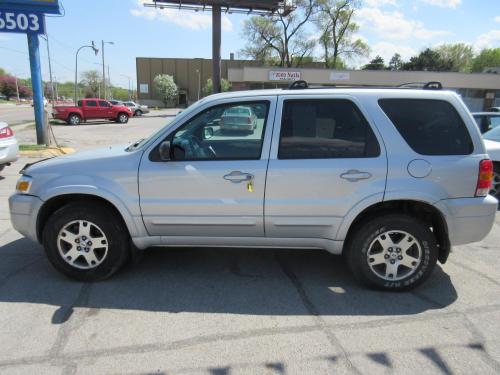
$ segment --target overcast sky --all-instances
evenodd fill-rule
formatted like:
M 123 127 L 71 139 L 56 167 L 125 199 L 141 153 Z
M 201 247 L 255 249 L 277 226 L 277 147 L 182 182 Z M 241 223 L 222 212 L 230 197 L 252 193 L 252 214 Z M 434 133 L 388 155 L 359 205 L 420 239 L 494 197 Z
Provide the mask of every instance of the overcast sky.
M 146 8 L 142 4 L 148 0 L 62 0 L 65 10 L 65 17 L 48 17 L 46 21 L 50 44 L 54 75 L 60 80 L 74 80 L 74 55 L 77 48 L 93 40 L 100 45 L 102 39 L 116 43 L 105 47 L 106 63 L 110 65 L 111 81 L 116 84 L 127 88 L 129 75 L 135 83 L 135 57 L 211 57 L 211 14 Z M 357 11 L 356 21 L 360 26 L 359 34 L 369 45 L 372 51 L 371 56 L 380 55 L 387 60 L 398 51 L 405 59 L 425 48 L 445 43 L 464 42 L 472 44 L 476 50 L 486 47 L 500 47 L 500 0 L 364 0 L 362 8 Z M 29 77 L 26 35 L 2 33 L 0 37 L 0 66 L 22 77 Z M 223 15 L 222 58 L 229 58 L 230 52 L 238 52 L 245 43 L 240 32 L 245 15 Z M 79 70 L 100 69 L 101 55 L 95 56 L 90 49 L 80 51 Z M 41 40 L 43 78 L 48 81 L 48 67 L 45 41 Z M 307 31 L 312 35 L 317 31 L 311 26 Z M 355 61 L 356 66 L 366 61 Z

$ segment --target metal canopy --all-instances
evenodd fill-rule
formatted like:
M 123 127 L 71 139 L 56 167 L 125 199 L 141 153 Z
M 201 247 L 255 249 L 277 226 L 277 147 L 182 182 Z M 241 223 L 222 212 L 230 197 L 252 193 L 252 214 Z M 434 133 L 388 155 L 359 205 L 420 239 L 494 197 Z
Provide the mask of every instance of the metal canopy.
M 152 0 L 152 3 L 143 5 L 147 7 L 153 7 L 161 9 L 173 9 L 197 11 L 208 11 L 212 12 L 212 65 L 213 69 L 212 74 L 213 92 L 217 93 L 221 91 L 221 55 L 220 51 L 221 45 L 221 12 L 230 13 L 238 13 L 264 15 L 272 15 L 281 11 L 285 15 L 294 9 L 285 5 L 286 0 Z

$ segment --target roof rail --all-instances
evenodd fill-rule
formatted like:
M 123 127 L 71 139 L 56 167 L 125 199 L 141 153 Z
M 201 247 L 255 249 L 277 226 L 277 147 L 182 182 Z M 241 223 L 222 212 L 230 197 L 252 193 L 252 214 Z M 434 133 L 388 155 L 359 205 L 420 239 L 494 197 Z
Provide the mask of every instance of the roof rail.
M 307 82 L 304 80 L 299 80 L 295 81 L 289 85 L 288 89 L 292 90 L 299 89 L 306 89 L 309 87 Z
M 431 81 L 427 82 L 412 82 L 404 83 L 400 85 L 396 86 L 399 88 L 420 88 L 426 90 L 441 90 L 442 86 L 441 82 L 437 81 Z

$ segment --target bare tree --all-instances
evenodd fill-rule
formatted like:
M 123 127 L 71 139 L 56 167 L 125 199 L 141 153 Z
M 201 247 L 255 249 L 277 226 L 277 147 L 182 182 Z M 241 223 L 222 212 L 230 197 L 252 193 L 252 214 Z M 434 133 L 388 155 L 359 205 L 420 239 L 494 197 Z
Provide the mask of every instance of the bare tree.
M 300 65 L 305 57 L 311 54 L 315 44 L 314 39 L 308 37 L 304 29 L 304 27 L 313 15 L 316 8 L 316 0 L 297 0 L 295 3 L 296 9 L 287 14 L 278 14 L 267 17 L 255 16 L 244 22 L 242 36 L 247 40 L 247 44 L 240 52 L 241 55 L 263 62 L 289 67 Z
M 354 39 L 355 33 L 359 30 L 359 26 L 353 21 L 353 16 L 359 5 L 358 0 L 317 0 L 318 12 L 314 20 L 316 26 L 320 32 L 319 40 L 324 52 L 325 68 L 335 67 L 339 67 L 342 58 L 346 60 L 355 57 L 368 56 L 369 52 L 369 46 L 360 38 Z
M 101 74 L 96 70 L 91 70 L 89 71 L 85 71 L 81 73 L 81 82 L 85 87 L 86 96 L 92 97 L 96 97 L 99 91 L 99 88 L 102 82 Z

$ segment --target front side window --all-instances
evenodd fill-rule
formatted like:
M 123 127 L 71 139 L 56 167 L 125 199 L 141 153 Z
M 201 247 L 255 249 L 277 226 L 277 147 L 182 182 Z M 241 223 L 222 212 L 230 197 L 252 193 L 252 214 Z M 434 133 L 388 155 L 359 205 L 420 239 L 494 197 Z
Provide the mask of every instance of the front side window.
M 102 107 L 108 107 L 110 106 L 108 102 L 106 101 L 99 101 L 99 106 Z
M 267 101 L 256 102 L 234 103 L 212 107 L 200 113 L 179 128 L 169 139 L 171 143 L 171 160 L 247 160 L 260 159 L 269 105 Z
M 97 105 L 96 101 L 87 101 L 86 104 L 87 107 L 97 107 Z
M 465 124 L 453 106 L 449 103 L 442 100 L 420 99 L 381 99 L 378 103 L 404 139 L 413 150 L 422 155 L 468 155 L 472 153 L 473 149 L 473 144 Z
M 356 158 L 375 157 L 380 154 L 380 148 L 377 140 L 370 126 L 354 103 L 349 100 L 341 99 L 317 99 L 313 100 L 288 100 L 284 102 L 278 155 L 278 159 L 312 159 L 335 158 Z

